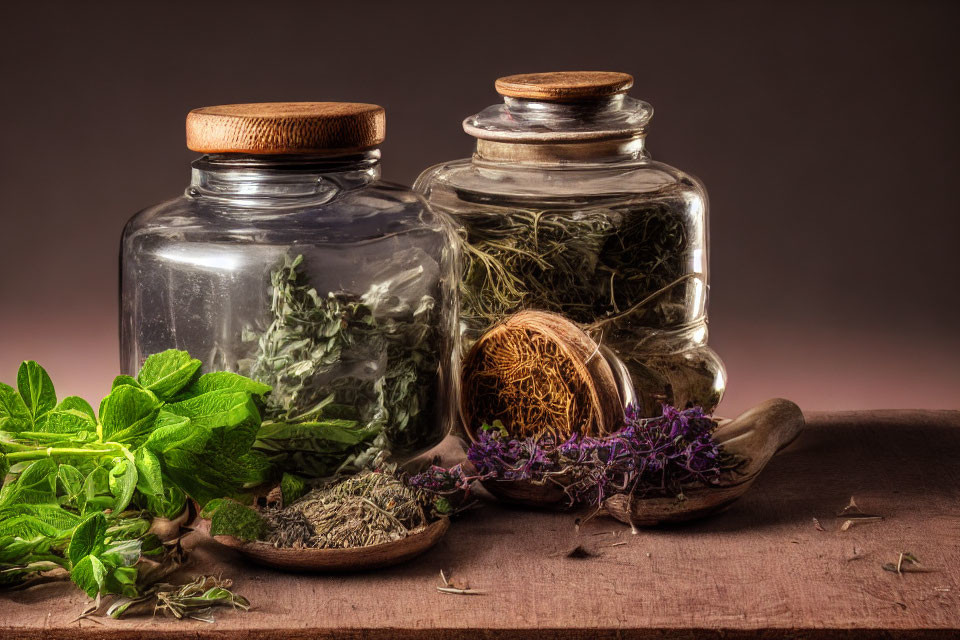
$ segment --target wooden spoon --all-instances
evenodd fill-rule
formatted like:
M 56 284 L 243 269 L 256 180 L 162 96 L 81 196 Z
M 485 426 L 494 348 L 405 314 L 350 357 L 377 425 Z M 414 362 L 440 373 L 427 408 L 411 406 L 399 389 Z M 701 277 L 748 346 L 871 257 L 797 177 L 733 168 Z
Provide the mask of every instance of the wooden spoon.
M 344 572 L 386 567 L 406 561 L 428 550 L 442 538 L 449 528 L 449 519 L 443 518 L 396 541 L 371 546 L 339 549 L 293 548 L 278 548 L 269 543 L 260 541 L 247 542 L 228 535 L 212 536 L 215 541 L 225 546 L 236 550 L 251 560 L 268 567 L 301 572 Z
M 801 432 L 805 424 L 802 412 L 796 404 L 784 399 L 772 399 L 758 405 L 732 420 L 722 420 L 714 434 L 715 440 L 728 452 L 745 460 L 742 466 L 717 486 L 709 487 L 699 485 L 684 489 L 684 501 L 672 497 L 656 498 L 634 498 L 621 494 L 612 496 L 604 501 L 604 507 L 611 516 L 625 523 L 640 526 L 648 526 L 687 521 L 713 513 L 728 506 L 746 492 L 774 454 L 792 442 Z

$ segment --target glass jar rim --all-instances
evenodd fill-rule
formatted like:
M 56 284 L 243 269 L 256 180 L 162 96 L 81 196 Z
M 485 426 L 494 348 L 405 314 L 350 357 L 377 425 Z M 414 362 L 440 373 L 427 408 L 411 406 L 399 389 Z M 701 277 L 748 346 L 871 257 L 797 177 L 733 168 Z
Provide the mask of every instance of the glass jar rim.
M 529 143 L 549 143 L 580 142 L 633 137 L 643 135 L 653 115 L 653 107 L 647 102 L 620 94 L 598 99 L 570 102 L 556 102 L 507 97 L 502 104 L 493 105 L 465 119 L 462 124 L 465 132 L 478 139 L 502 142 Z

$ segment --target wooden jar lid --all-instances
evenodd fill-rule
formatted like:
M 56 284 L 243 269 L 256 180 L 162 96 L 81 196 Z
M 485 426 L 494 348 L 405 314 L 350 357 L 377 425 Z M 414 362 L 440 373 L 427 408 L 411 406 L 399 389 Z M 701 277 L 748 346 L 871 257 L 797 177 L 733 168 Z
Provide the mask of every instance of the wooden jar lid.
M 209 153 L 293 154 L 339 150 L 358 150 L 378 146 L 385 139 L 385 113 L 383 108 L 375 104 L 330 102 L 280 102 L 221 105 L 194 109 L 188 114 L 186 122 L 187 147 L 193 151 Z
M 625 92 L 633 86 L 633 79 L 631 75 L 619 72 L 599 71 L 567 71 L 554 72 L 519 74 L 496 79 L 495 86 L 498 93 L 506 97 L 562 102 L 594 99 Z

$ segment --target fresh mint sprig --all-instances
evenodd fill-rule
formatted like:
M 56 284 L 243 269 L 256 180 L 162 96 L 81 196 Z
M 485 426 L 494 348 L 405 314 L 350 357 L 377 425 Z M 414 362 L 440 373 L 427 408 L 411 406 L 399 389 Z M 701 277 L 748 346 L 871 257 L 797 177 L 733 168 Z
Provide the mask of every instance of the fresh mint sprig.
M 227 371 L 200 375 L 201 363 L 183 351 L 169 350 L 149 357 L 136 377 L 118 376 L 96 412 L 83 400 L 72 395 L 59 402 L 48 373 L 34 361 L 24 362 L 17 373 L 17 387 L 0 385 L 0 584 L 20 581 L 45 570 L 63 568 L 87 595 L 118 594 L 133 598 L 138 593 L 137 564 L 141 556 L 162 551 L 156 539 L 146 534 L 152 516 L 174 517 L 182 511 L 188 497 L 203 505 L 215 499 L 237 495 L 244 488 L 265 481 L 269 466 L 263 455 L 251 450 L 261 422 L 257 404 L 271 387 Z

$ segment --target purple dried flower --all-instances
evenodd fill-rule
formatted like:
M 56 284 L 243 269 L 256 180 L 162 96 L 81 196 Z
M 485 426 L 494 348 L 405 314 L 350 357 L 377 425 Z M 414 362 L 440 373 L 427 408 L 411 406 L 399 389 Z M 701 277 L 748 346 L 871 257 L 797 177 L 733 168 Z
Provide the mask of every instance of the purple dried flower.
M 679 495 L 687 484 L 715 484 L 724 472 L 736 466 L 736 461 L 722 451 L 711 437 L 717 424 L 698 407 L 680 410 L 666 404 L 660 417 L 642 418 L 636 405 L 626 406 L 624 427 L 611 435 L 600 438 L 583 437 L 575 434 L 559 445 L 548 439 L 507 440 L 502 429 L 482 428 L 466 454 L 477 470 L 476 476 L 467 476 L 459 465 L 450 470 L 434 467 L 410 480 L 418 487 L 435 492 L 450 491 L 452 487 L 463 489 L 473 481 L 487 479 L 545 481 L 552 480 L 564 486 L 572 502 L 587 502 L 598 505 L 608 496 L 617 493 L 633 493 L 637 495 Z

